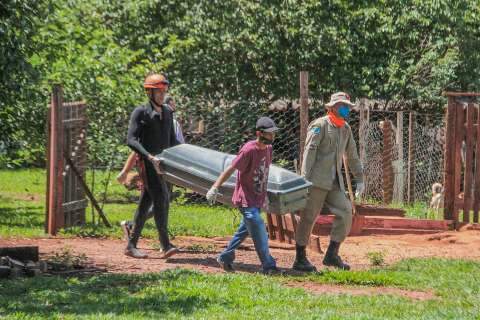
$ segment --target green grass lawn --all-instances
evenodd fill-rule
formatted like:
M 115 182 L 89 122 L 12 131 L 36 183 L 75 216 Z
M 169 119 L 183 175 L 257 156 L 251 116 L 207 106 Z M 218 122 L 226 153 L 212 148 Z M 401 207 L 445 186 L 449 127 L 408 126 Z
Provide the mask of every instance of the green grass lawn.
M 0 237 L 35 237 L 44 236 L 45 204 L 45 170 L 39 169 L 24 169 L 22 170 L 0 170 L 0 179 L 2 183 L 0 187 Z M 178 202 L 173 201 L 170 211 L 169 225 L 172 235 L 185 235 L 210 237 L 232 235 L 240 219 L 236 210 L 221 206 L 211 207 L 205 204 L 184 205 L 181 198 Z M 105 173 L 96 171 L 95 176 L 96 186 L 95 191 L 96 197 L 101 203 L 103 198 L 104 186 L 101 182 L 108 181 L 108 187 L 106 197 L 106 202 L 103 209 L 109 220 L 115 227 L 110 229 L 99 223 L 97 214 L 93 224 L 90 206 L 87 210 L 87 223 L 85 227 L 61 231 L 64 236 L 98 236 L 121 237 L 121 232 L 118 226 L 121 220 L 131 220 L 137 206 L 134 199 L 138 191 L 128 191 L 116 182 L 114 172 L 108 179 Z M 146 225 L 143 235 L 152 238 L 156 237 L 156 233 L 153 218 Z M 90 186 L 92 176 L 90 172 L 86 177 Z
M 0 316 L 9 319 L 175 319 L 183 318 L 194 319 L 480 319 L 480 264 L 475 262 L 434 259 L 404 260 L 390 268 L 358 272 L 328 272 L 324 274 L 306 277 L 269 277 L 247 274 L 224 274 L 210 275 L 178 269 L 155 274 L 133 275 L 107 275 L 79 278 L 42 277 L 0 281 Z M 291 281 L 299 282 L 312 281 L 322 283 L 380 286 L 385 285 L 409 289 L 432 291 L 436 296 L 433 300 L 417 301 L 393 295 L 355 296 L 345 294 L 341 295 L 312 294 L 300 288 L 289 287 L 284 284 Z

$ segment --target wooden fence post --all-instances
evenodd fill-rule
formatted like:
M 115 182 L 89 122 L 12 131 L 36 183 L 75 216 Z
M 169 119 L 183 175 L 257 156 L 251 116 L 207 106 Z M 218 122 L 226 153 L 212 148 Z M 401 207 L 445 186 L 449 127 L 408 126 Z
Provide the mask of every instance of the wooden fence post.
M 474 173 L 473 163 L 473 159 L 474 137 L 475 139 L 474 130 L 474 119 L 476 110 L 474 105 L 470 102 L 467 107 L 466 139 L 465 144 L 466 148 L 465 159 L 464 184 L 463 222 L 468 223 L 470 222 L 470 211 L 472 208 L 473 175 Z
M 400 203 L 404 203 L 404 163 L 403 140 L 403 126 L 404 112 L 400 110 L 397 114 L 397 125 L 396 140 L 398 157 L 397 162 L 395 180 L 395 200 Z
M 383 193 L 383 202 L 387 204 L 391 203 L 393 198 L 393 188 L 394 176 L 392 162 L 392 153 L 393 147 L 392 130 L 391 121 L 386 118 L 383 122 L 382 130 L 383 134 L 383 144 L 382 165 L 382 169 L 383 177 L 382 175 Z
M 477 116 L 476 123 L 476 130 L 474 134 L 476 135 L 475 162 L 475 177 L 473 209 L 473 223 L 479 223 L 480 198 L 480 105 L 477 104 L 476 109 Z
M 415 116 L 414 112 L 409 112 L 409 135 L 408 158 L 408 178 L 407 176 L 408 184 L 408 203 L 411 204 L 415 201 L 415 144 L 414 137 L 415 131 L 414 133 L 415 127 L 414 123 L 415 121 Z
M 308 112 L 309 108 L 308 95 L 308 72 L 304 71 L 300 71 L 300 104 L 301 102 L 300 111 L 300 150 L 299 169 L 302 166 L 305 143 L 309 121 L 309 116 Z
M 456 113 L 456 102 L 454 96 L 448 96 L 447 115 L 447 119 L 445 136 L 444 167 L 445 172 L 444 179 L 445 198 L 444 203 L 444 219 L 451 220 L 454 218 L 454 209 L 455 211 L 454 203 L 455 199 L 454 190 L 455 167 L 454 163 L 455 159 L 454 154 L 455 149 L 454 144 L 456 140 L 455 135 Z
M 64 219 L 62 207 L 63 193 L 63 181 L 62 177 L 64 166 L 63 151 L 63 141 L 64 137 L 63 132 L 63 92 L 60 85 L 55 85 L 53 89 L 52 98 L 50 118 L 50 131 L 49 144 L 50 148 L 49 161 L 49 179 L 48 194 L 49 198 L 48 203 L 48 233 L 54 235 L 55 235 L 58 229 L 64 226 Z
M 358 144 L 359 154 L 360 160 L 363 165 L 364 162 L 364 132 L 365 130 L 363 126 L 364 126 L 364 118 L 365 114 L 363 100 L 360 100 L 359 105 L 359 133 Z
M 49 233 L 49 212 L 50 208 L 49 204 L 50 196 L 50 164 L 51 160 L 50 159 L 51 125 L 51 115 L 52 109 L 50 104 L 47 109 L 46 135 L 47 139 L 46 140 L 46 186 L 45 209 L 45 216 L 44 229 L 45 233 Z
M 456 103 L 456 112 L 455 135 L 455 140 L 453 144 L 454 154 L 454 170 L 453 201 L 454 203 L 453 218 L 455 221 L 457 228 L 459 220 L 458 217 L 460 207 L 464 207 L 459 205 L 458 197 L 461 191 L 461 187 L 462 181 L 461 177 L 462 175 L 462 146 L 465 136 L 465 109 L 463 103 Z

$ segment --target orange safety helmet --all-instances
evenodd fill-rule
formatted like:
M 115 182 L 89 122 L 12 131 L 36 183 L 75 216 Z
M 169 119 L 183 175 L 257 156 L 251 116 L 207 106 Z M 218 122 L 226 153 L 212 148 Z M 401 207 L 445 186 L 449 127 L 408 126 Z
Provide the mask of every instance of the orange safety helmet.
M 170 83 L 169 82 L 165 76 L 166 75 L 154 73 L 147 76 L 144 81 L 144 87 L 145 89 L 152 88 L 164 89 L 168 88 Z

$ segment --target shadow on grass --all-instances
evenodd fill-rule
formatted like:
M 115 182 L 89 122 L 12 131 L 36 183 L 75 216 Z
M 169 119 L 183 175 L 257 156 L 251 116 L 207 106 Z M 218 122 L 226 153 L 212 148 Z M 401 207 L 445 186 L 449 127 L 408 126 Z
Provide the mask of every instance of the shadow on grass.
M 165 262 L 170 263 L 190 265 L 198 265 L 210 267 L 216 267 L 221 268 L 215 258 L 211 257 L 203 258 L 205 257 L 199 258 L 191 257 L 193 258 L 170 258 Z M 255 273 L 260 273 L 262 269 L 260 263 L 256 264 L 251 264 L 239 262 L 234 262 L 233 266 L 235 270 L 240 272 Z
M 44 206 L 23 205 L 8 207 L 0 205 L 0 226 L 12 227 L 44 228 Z M 0 198 L 0 203 L 2 200 Z
M 77 316 L 100 314 L 117 315 L 123 315 L 140 314 L 152 316 L 162 313 L 175 313 L 183 315 L 187 315 L 204 308 L 214 302 L 211 297 L 197 293 L 183 294 L 188 286 L 184 283 L 186 278 L 203 276 L 184 270 L 175 270 L 158 274 L 136 275 L 105 275 L 93 277 L 77 278 L 40 277 L 32 279 L 10 280 L 0 283 L 0 310 L 8 314 L 19 313 L 50 316 L 54 313 Z

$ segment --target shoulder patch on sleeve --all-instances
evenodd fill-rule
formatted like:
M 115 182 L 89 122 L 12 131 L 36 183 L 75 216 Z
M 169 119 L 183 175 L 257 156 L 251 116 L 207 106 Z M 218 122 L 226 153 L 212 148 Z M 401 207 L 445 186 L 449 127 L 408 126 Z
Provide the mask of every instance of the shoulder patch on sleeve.
M 313 127 L 311 130 L 313 133 L 314 134 L 320 134 L 320 127 Z

